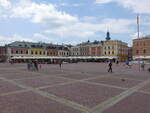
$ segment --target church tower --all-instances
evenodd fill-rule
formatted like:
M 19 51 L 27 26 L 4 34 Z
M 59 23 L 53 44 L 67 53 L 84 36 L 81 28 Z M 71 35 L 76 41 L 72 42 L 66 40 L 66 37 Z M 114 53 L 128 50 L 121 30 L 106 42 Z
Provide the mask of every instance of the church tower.
M 106 37 L 106 41 L 112 40 L 111 39 L 109 31 L 107 31 Z

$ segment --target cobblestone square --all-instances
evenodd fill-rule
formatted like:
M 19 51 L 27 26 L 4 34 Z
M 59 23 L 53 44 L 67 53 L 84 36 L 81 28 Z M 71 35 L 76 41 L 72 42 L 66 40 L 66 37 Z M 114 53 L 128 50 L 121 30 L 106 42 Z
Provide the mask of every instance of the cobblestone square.
M 138 67 L 135 63 L 131 69 L 125 67 L 122 63 L 118 65 L 113 64 L 113 73 L 107 73 L 108 64 L 104 63 L 81 63 L 67 64 L 63 64 L 61 71 L 58 64 L 42 64 L 42 68 L 37 71 L 28 71 L 26 64 L 6 64 L 0 64 L 0 113 L 111 113 L 150 113 L 150 88 L 149 90 L 150 82 L 150 73 L 146 71 L 139 71 Z M 149 67 L 150 65 L 145 66 Z

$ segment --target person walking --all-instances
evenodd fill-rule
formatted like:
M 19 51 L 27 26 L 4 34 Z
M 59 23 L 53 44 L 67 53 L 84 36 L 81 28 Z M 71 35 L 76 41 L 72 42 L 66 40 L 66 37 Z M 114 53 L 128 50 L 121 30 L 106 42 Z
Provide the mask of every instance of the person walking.
M 37 61 L 34 62 L 34 66 L 36 70 L 37 72 L 38 70 L 38 65 Z
M 59 64 L 60 70 L 62 67 L 62 61 L 60 59 Z
M 29 63 L 28 61 L 27 66 L 28 72 L 30 69 L 30 61 Z
M 110 61 L 108 65 L 109 69 L 108 68 L 108 72 L 111 72 L 112 74 L 112 62 Z
M 145 65 L 144 61 L 142 61 L 141 66 L 142 71 L 146 70 L 145 69 Z

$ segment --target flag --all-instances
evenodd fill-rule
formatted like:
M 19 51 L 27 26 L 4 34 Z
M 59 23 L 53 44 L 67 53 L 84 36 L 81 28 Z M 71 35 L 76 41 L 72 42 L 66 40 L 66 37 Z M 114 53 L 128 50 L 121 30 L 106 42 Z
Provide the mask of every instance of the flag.
M 139 24 L 139 15 L 137 15 L 137 24 Z

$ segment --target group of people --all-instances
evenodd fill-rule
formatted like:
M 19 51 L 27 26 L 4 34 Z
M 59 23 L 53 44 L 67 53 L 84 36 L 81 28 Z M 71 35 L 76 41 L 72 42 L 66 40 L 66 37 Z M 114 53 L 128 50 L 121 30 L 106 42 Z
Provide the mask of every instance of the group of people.
M 112 67 L 113 64 L 112 61 L 109 61 L 108 66 L 108 72 L 112 72 L 111 73 L 113 72 Z M 125 62 L 125 66 L 129 67 L 131 70 L 132 66 L 132 61 L 130 61 L 126 60 Z M 140 62 L 139 66 L 140 64 L 140 68 L 143 72 L 145 69 L 145 62 L 144 61 Z M 119 64 L 119 61 L 114 62 L 117 64 Z M 150 68 L 148 70 L 150 73 Z
M 38 66 L 38 62 L 36 61 L 29 61 L 27 64 L 27 69 L 29 70 L 38 71 L 39 70 Z
M 38 71 L 40 67 L 41 70 L 42 66 L 41 64 L 38 64 L 38 61 L 29 61 L 27 64 L 27 69 L 33 71 Z M 62 65 L 63 63 L 61 59 L 58 63 L 59 64 L 59 68 L 62 69 Z

